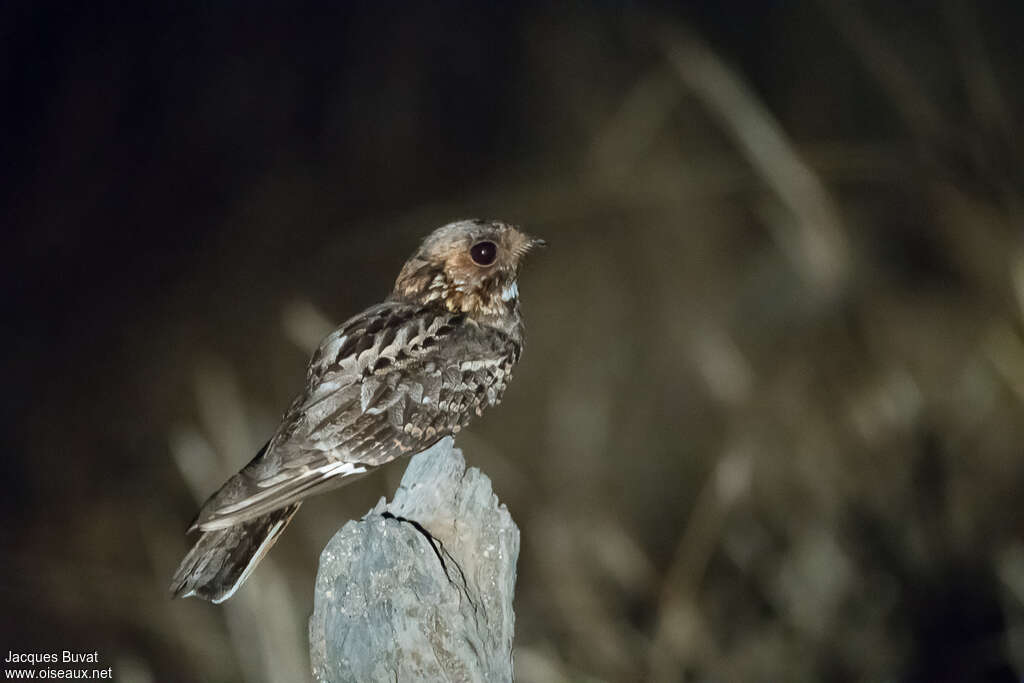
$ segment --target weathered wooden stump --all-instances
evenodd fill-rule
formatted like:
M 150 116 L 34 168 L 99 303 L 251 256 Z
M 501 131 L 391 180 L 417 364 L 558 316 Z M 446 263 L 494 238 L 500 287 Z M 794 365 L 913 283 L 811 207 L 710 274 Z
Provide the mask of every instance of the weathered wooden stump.
M 466 469 L 465 460 L 448 437 L 430 449 L 412 458 L 391 504 L 382 499 L 362 520 L 349 522 L 332 538 L 322 553 L 316 583 L 314 612 L 310 620 L 311 656 L 314 678 L 325 683 L 380 681 L 512 681 L 512 643 L 514 631 L 513 600 L 520 533 L 507 510 L 492 492 L 490 480 L 476 468 Z

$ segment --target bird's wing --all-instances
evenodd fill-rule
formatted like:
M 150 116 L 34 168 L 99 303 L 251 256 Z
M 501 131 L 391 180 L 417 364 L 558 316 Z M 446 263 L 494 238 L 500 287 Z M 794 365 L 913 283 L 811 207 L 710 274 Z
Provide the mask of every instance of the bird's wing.
M 194 526 L 204 530 L 223 528 L 261 515 L 325 490 L 343 485 L 400 456 L 422 451 L 443 437 L 459 430 L 472 416 L 499 399 L 521 349 L 509 336 L 447 311 L 392 302 L 373 307 L 345 324 L 325 339 L 311 361 L 305 391 L 293 404 L 271 442 L 240 472 L 229 480 L 204 506 Z

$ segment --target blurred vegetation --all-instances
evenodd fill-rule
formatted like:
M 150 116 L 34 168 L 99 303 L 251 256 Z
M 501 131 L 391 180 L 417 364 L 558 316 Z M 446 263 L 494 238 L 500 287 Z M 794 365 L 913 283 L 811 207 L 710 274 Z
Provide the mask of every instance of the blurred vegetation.
M 183 533 L 200 500 L 251 456 L 301 385 L 306 358 L 324 331 L 383 296 L 417 240 L 436 225 L 473 214 L 516 221 L 554 246 L 530 262 L 520 284 L 529 335 L 524 361 L 503 405 L 459 437 L 471 462 L 486 472 L 522 529 L 516 663 L 519 681 L 1014 681 L 1024 676 L 1024 414 L 1024 268 L 1021 140 L 1024 5 L 1017 3 L 852 3 L 826 0 L 661 7 L 636 4 L 363 6 L 314 2 L 260 7 L 232 2 L 177 6 L 11 2 L 0 8 L 4 82 L 6 377 L 0 582 L 2 641 L 14 651 L 98 650 L 120 681 L 302 681 L 308 674 L 305 633 L 318 552 L 339 526 L 394 490 L 404 463 L 309 504 L 242 592 L 223 607 L 167 600 L 166 584 L 188 541 Z

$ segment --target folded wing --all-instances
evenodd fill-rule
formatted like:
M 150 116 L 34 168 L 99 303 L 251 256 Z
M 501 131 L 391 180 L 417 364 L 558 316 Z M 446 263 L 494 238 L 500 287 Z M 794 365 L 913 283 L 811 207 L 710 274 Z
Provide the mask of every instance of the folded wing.
M 459 430 L 475 414 L 499 399 L 520 349 L 508 336 L 481 327 L 459 315 L 398 302 L 389 302 L 370 309 L 345 324 L 321 343 L 310 364 L 306 389 L 290 408 L 277 432 L 260 453 L 206 502 L 193 527 L 206 531 L 226 528 L 255 518 L 313 495 L 351 482 L 399 456 L 422 451 L 446 435 Z

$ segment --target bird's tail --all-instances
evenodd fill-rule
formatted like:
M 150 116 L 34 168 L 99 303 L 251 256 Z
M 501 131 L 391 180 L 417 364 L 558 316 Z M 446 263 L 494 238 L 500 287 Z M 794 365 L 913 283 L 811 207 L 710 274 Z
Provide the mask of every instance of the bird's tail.
M 226 528 L 203 531 L 176 571 L 170 589 L 174 597 L 188 597 L 192 596 L 219 603 L 231 597 L 273 545 L 302 503 L 297 502 L 263 515 Z

